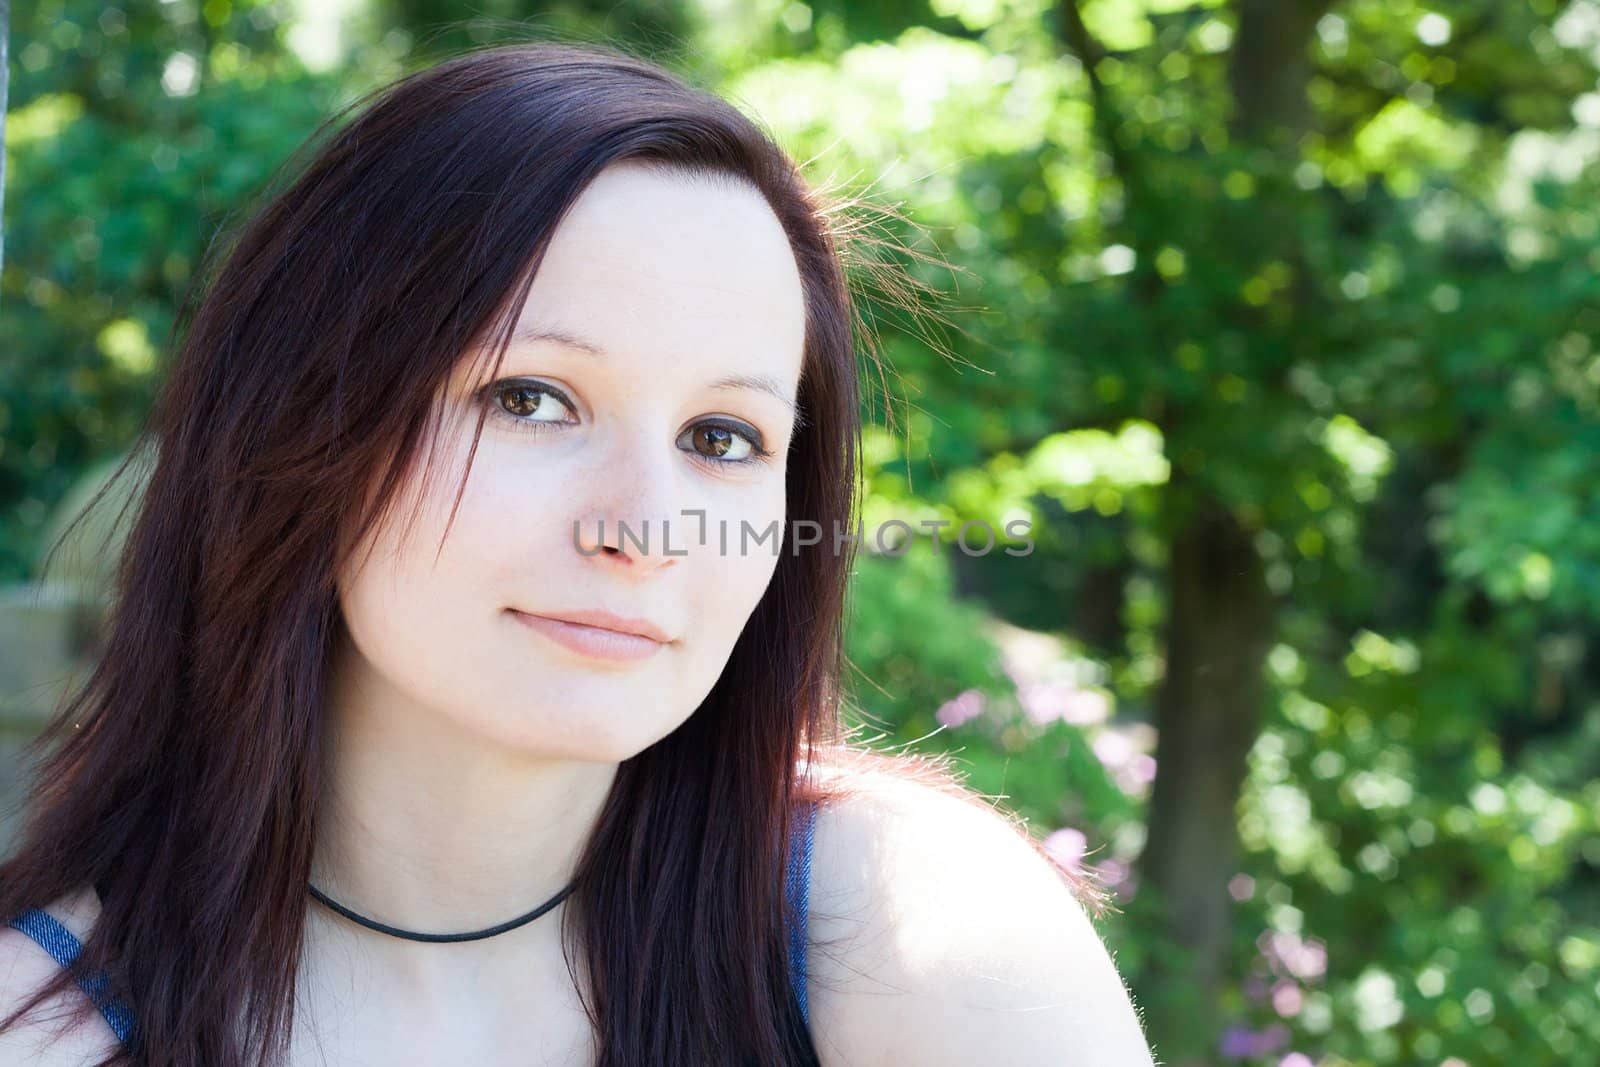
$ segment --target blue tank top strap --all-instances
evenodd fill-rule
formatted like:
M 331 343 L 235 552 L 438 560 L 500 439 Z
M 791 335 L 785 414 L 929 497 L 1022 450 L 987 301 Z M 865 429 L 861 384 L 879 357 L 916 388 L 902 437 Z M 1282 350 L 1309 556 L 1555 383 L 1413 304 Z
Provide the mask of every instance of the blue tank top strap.
M 33 939 L 64 968 L 68 968 L 82 950 L 82 944 L 75 935 L 49 913 L 38 908 L 30 908 L 9 921 L 9 925 Z M 126 1045 L 131 1045 L 135 1028 L 134 1015 L 122 999 L 109 993 L 109 978 L 103 972 L 78 978 L 78 984 L 99 1010 L 118 1038 Z
M 810 801 L 804 805 L 795 824 L 788 856 L 786 891 L 797 922 L 788 923 L 790 972 L 791 982 L 804 1021 L 809 1025 L 806 958 L 809 887 L 817 805 Z

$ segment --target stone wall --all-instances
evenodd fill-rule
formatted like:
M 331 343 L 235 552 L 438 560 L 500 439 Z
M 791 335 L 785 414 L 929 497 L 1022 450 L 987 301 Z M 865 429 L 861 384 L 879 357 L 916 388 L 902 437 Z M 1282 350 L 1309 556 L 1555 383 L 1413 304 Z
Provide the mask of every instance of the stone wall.
M 29 582 L 0 587 L 0 854 L 9 853 L 28 769 L 22 761 L 22 746 L 36 735 L 48 717 L 86 676 L 95 642 L 94 624 L 98 614 L 64 583 Z
M 136 456 L 121 478 L 110 480 L 124 457 L 117 454 L 89 471 L 73 485 L 47 521 L 34 578 L 0 586 L 0 854 L 10 853 L 27 774 L 21 750 L 75 687 L 84 681 L 98 651 L 100 629 L 117 560 L 140 493 L 150 474 L 153 454 L 147 449 Z M 96 503 L 95 498 L 109 482 L 110 488 Z

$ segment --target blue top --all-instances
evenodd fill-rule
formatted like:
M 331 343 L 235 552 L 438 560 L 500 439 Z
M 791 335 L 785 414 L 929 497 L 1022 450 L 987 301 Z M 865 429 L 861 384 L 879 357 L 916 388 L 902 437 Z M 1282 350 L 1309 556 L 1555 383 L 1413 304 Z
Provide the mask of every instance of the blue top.
M 82 948 L 81 942 L 53 916 L 40 908 L 29 908 L 8 924 L 35 940 L 64 968 L 70 965 Z M 109 994 L 107 976 L 103 973 L 79 978 L 79 985 L 96 1005 L 119 1039 L 131 1047 L 135 1021 L 132 1012 L 120 998 Z
M 796 825 L 792 847 L 788 851 L 785 889 L 787 898 L 792 902 L 799 921 L 797 925 L 785 924 L 789 937 L 790 977 L 803 1020 L 809 1025 L 806 973 L 806 937 L 811 860 L 815 826 L 816 808 L 815 803 L 806 805 L 802 816 Z M 8 923 L 34 940 L 64 968 L 69 966 L 83 948 L 81 942 L 58 920 L 41 908 L 29 908 Z M 132 1047 L 137 1027 L 133 1012 L 121 998 L 109 993 L 109 979 L 103 972 L 79 979 L 79 985 L 100 1011 L 118 1038 L 127 1046 Z
M 813 802 L 805 804 L 800 818 L 794 829 L 795 838 L 787 852 L 786 898 L 793 904 L 799 923 L 789 929 L 789 948 L 790 980 L 803 1019 L 809 1027 L 806 960 L 809 888 L 817 805 Z

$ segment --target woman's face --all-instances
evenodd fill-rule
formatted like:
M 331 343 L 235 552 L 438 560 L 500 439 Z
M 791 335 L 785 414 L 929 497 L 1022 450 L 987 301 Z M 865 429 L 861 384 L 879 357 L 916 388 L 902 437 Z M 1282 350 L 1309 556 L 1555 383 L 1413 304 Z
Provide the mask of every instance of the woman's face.
M 445 430 L 413 470 L 397 505 L 374 531 L 367 565 L 340 578 L 341 604 L 363 691 L 453 720 L 467 729 L 537 757 L 620 762 L 678 728 L 709 692 L 789 543 L 785 522 L 785 473 L 804 343 L 804 304 L 800 278 L 786 235 L 760 193 L 729 181 L 665 176 L 623 163 L 601 172 L 562 221 L 533 282 L 504 363 L 491 381 L 484 360 L 463 359 L 447 384 Z M 549 620 L 586 611 L 647 621 L 669 640 L 653 641 Z M 436 556 L 470 449 L 477 403 L 489 409 L 454 523 Z M 411 507 L 422 507 L 410 538 L 401 538 Z M 427 462 L 441 463 L 440 473 L 420 485 Z

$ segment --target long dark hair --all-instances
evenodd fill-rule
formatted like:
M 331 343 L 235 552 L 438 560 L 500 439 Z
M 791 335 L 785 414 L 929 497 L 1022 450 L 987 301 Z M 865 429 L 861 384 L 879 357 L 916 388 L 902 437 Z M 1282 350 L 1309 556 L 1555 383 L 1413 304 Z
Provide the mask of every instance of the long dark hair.
M 386 511 L 426 435 L 435 393 L 467 349 L 490 342 L 497 367 L 541 256 L 562 216 L 601 169 L 623 159 L 680 172 L 732 175 L 760 191 L 788 234 L 804 285 L 807 339 L 787 488 L 787 520 L 853 530 L 862 398 L 856 342 L 878 362 L 848 285 L 843 204 L 806 183 L 793 160 L 736 107 L 645 60 L 605 45 L 538 42 L 473 50 L 403 79 L 331 117 L 228 247 L 212 248 L 174 327 L 176 356 L 129 463 L 147 447 L 153 463 L 117 564 L 113 593 L 93 671 L 28 749 L 38 759 L 16 853 L 0 868 L 0 913 L 10 916 L 94 884 L 103 907 L 79 959 L 85 972 L 106 969 L 138 1019 L 138 1041 L 103 1064 L 275 1065 L 287 1052 L 316 826 L 326 665 L 341 624 L 333 583 L 347 552 Z M 826 534 L 818 547 L 786 552 L 709 697 L 674 733 L 624 762 L 579 864 L 562 923 L 562 947 L 584 965 L 578 990 L 596 1031 L 599 1065 L 809 1064 L 817 1061 L 788 980 L 782 870 L 797 803 L 835 803 L 871 773 L 915 778 L 978 803 L 942 761 L 868 752 L 841 733 L 842 618 L 853 544 L 837 552 Z M 65 969 L 3 1025 L 71 982 Z

